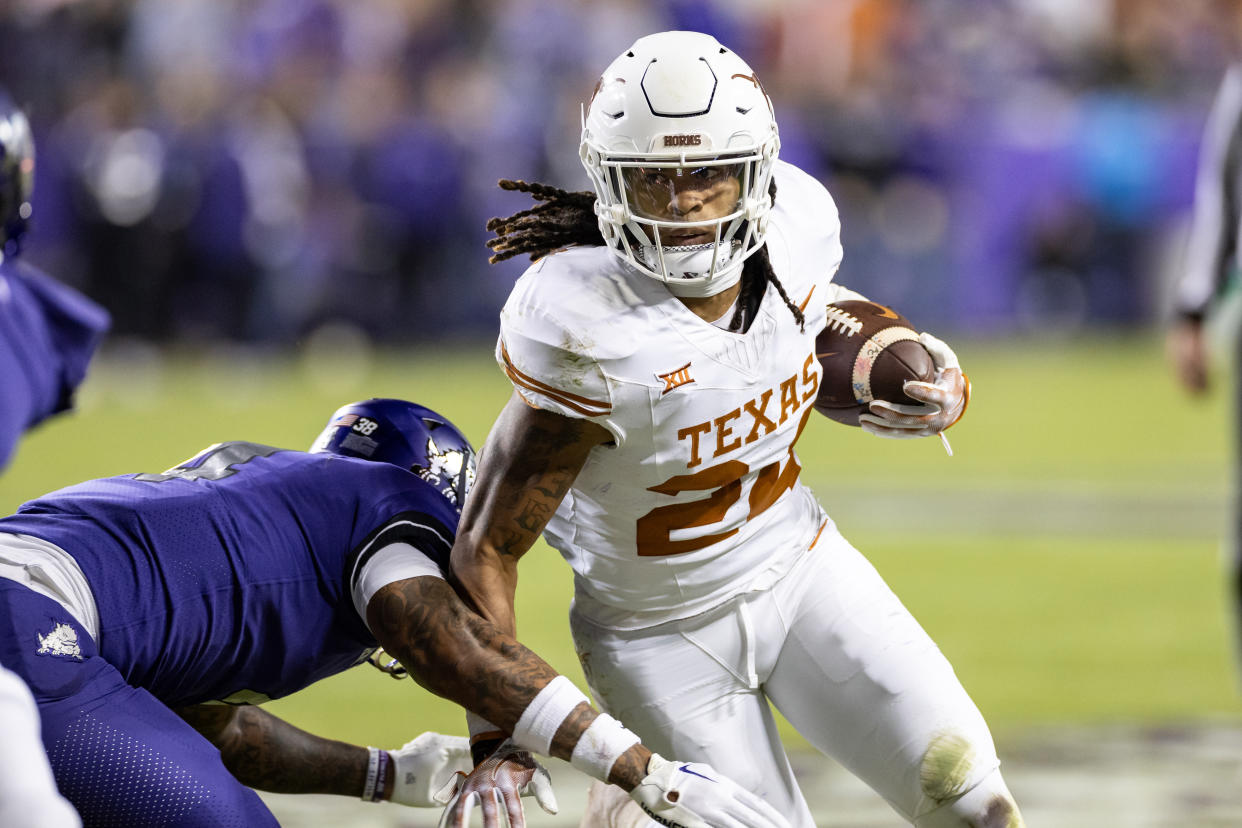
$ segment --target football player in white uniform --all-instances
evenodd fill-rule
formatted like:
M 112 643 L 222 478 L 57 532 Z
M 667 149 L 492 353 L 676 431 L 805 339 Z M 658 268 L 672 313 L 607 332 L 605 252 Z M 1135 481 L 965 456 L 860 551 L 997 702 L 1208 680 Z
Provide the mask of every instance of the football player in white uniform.
M 831 282 L 842 258 L 836 206 L 820 182 L 777 158 L 779 139 L 770 101 L 749 65 L 708 35 L 669 31 L 640 39 L 605 70 L 586 109 L 580 152 L 595 193 L 571 193 L 537 184 L 501 182 L 543 203 L 509 218 L 492 220 L 494 260 L 527 253 L 536 262 L 518 282 L 502 312 L 497 357 L 516 390 L 491 431 L 452 557 L 454 575 L 482 612 L 503 630 L 513 631 L 517 562 L 542 531 L 576 573 L 571 629 L 591 691 L 612 719 L 594 735 L 601 762 L 624 751 L 636 732 L 656 752 L 701 760 L 763 798 L 797 827 L 814 825 L 777 734 L 770 702 L 814 745 L 857 774 L 916 826 L 1021 826 L 1022 819 L 1004 782 L 988 728 L 941 653 L 868 563 L 841 535 L 802 480 L 794 445 L 811 415 L 821 373 L 813 346 L 830 302 L 859 295 Z M 931 338 L 937 381 L 907 386 L 918 407 L 873 403 L 862 427 L 882 437 L 938 435 L 962 415 L 967 387 L 951 349 Z M 513 741 L 536 751 L 587 702 L 567 683 L 544 691 L 539 722 L 519 721 Z

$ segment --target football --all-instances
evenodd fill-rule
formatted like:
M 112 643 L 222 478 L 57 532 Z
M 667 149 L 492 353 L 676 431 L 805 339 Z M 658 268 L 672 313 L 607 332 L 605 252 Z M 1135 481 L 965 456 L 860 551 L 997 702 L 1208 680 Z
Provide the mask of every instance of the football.
M 918 340 L 918 334 L 908 319 L 883 305 L 861 300 L 846 300 L 828 305 L 827 325 L 816 338 L 816 355 L 823 371 L 815 406 L 816 410 L 835 421 L 854 426 L 859 426 L 859 415 L 866 412 L 872 400 L 911 404 L 918 403 L 903 392 L 906 380 L 934 381 L 935 365 L 929 353 Z

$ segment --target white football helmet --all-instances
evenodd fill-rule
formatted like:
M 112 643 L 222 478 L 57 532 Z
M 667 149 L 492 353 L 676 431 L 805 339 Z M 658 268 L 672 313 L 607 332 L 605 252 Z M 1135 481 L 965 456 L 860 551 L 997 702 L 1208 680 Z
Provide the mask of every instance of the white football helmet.
M 699 297 L 715 295 L 739 281 L 744 261 L 764 243 L 771 203 L 769 187 L 780 144 L 772 107 L 753 70 L 738 56 L 707 34 L 675 31 L 644 36 L 605 70 L 584 110 L 580 157 L 594 185 L 600 230 L 613 253 L 647 275 L 665 282 L 676 296 Z

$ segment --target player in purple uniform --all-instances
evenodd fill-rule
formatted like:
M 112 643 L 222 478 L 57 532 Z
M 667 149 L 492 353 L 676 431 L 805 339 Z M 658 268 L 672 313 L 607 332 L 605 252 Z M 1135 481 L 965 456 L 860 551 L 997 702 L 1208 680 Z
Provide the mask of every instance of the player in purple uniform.
M 452 773 L 470 767 L 466 740 L 425 734 L 398 751 L 375 750 L 314 737 L 266 713 L 254 703 L 283 696 L 372 657 L 380 646 L 422 685 L 511 731 L 530 703 L 558 675 L 547 664 L 467 608 L 443 578 L 462 502 L 473 477 L 474 451 L 453 424 L 429 409 L 400 400 L 371 400 L 340 408 L 308 453 L 241 442 L 219 443 L 162 474 L 132 474 L 81 483 L 34 500 L 0 522 L 0 662 L 27 681 L 40 707 L 43 737 L 59 787 L 89 825 L 272 825 L 276 821 L 253 790 L 332 793 L 427 806 Z M 521 825 L 520 793 L 533 792 L 547 808 L 555 808 L 545 772 L 527 756 L 516 774 L 506 772 L 466 791 L 491 809 L 489 825 L 499 826 L 499 806 Z M 652 754 L 637 743 L 610 769 L 612 781 L 631 787 L 669 785 L 645 777 Z M 589 709 L 557 734 L 549 753 L 569 759 L 598 716 Z M 756 819 L 728 824 L 763 826 L 773 823 Z
M 74 388 L 83 380 L 90 359 L 110 322 L 107 313 L 88 299 L 49 278 L 33 266 L 17 258 L 31 216 L 34 167 L 34 145 L 28 121 L 4 91 L 0 89 L 0 389 L 0 469 L 7 463 L 22 432 L 52 415 L 70 408 Z
M 89 360 L 108 325 L 108 315 L 93 303 L 17 258 L 32 212 L 31 198 L 34 178 L 34 145 L 28 120 L 0 88 L 0 390 L 0 470 L 6 466 L 23 431 L 70 406 L 73 392 L 84 377 Z M 38 735 L 38 714 L 29 693 L 17 676 L 0 669 L 0 746 L 0 825 L 22 828 L 27 825 L 55 828 L 80 824 L 71 807 L 57 795 Z

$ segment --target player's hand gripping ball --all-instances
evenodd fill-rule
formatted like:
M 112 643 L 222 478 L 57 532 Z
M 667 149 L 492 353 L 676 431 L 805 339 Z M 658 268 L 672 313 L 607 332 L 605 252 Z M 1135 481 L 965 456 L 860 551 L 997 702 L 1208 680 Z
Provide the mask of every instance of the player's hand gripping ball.
M 936 378 L 936 365 L 908 319 L 889 308 L 872 302 L 857 300 L 847 300 L 828 305 L 828 323 L 816 338 L 816 355 L 822 368 L 822 377 L 815 405 L 816 410 L 835 421 L 854 426 L 860 426 L 859 416 L 867 412 L 873 399 L 910 406 L 921 403 L 904 392 L 905 381 L 934 382 Z

